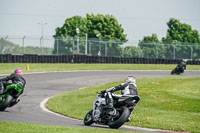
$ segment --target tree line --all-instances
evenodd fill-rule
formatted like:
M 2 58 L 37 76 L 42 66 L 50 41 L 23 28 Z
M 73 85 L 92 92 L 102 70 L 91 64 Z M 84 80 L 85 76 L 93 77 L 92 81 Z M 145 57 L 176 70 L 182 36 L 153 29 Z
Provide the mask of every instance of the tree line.
M 66 19 L 64 25 L 55 29 L 54 42 L 54 48 L 49 48 L 29 46 L 23 47 L 20 46 L 2 38 L 0 40 L 0 54 L 42 54 L 71 54 L 82 53 L 94 55 L 99 55 L 99 51 L 101 56 L 135 57 L 154 58 L 173 58 L 180 59 L 184 58 L 189 59 L 200 59 L 200 36 L 197 30 L 193 29 L 189 24 L 181 23 L 178 19 L 172 18 L 167 22 L 168 28 L 166 32 L 166 36 L 159 40 L 156 33 L 154 33 L 150 36 L 144 36 L 143 39 L 138 42 L 138 46 L 124 46 L 128 40 L 123 28 L 121 24 L 119 24 L 117 20 L 114 16 L 110 15 L 95 14 L 86 14 L 86 17 L 76 16 L 71 17 Z
M 0 54 L 41 54 L 43 51 L 43 54 L 52 54 L 53 48 L 48 48 L 42 47 L 42 48 L 34 46 L 26 46 L 24 47 L 14 43 L 10 41 L 6 40 L 2 38 L 0 38 Z
M 95 39 L 102 44 L 102 40 L 113 40 L 108 43 L 104 43 L 101 47 L 106 47 L 107 51 L 108 51 L 107 56 L 113 56 L 136 57 L 164 58 L 185 58 L 200 59 L 200 36 L 197 30 L 193 30 L 189 24 L 181 23 L 178 19 L 172 18 L 167 23 L 168 29 L 166 33 L 166 37 L 163 37 L 160 41 L 158 38 L 156 33 L 153 33 L 152 36 L 145 36 L 142 40 L 138 42 L 138 46 L 130 46 L 122 47 L 124 43 L 128 42 L 127 36 L 124 32 L 124 30 L 115 17 L 111 15 L 107 15 L 97 14 L 98 15 L 90 14 L 86 14 L 86 17 L 76 16 L 66 19 L 64 25 L 56 28 L 56 33 L 53 38 L 61 38 L 55 42 L 54 47 L 53 53 L 56 54 L 58 50 L 60 54 L 73 54 L 74 50 L 72 49 L 77 49 L 77 42 L 79 45 L 80 53 L 84 53 L 85 47 L 86 47 L 85 43 L 81 43 L 80 38 L 89 38 L 95 40 Z M 97 42 L 92 44 L 92 49 L 87 48 L 87 50 L 95 51 L 96 55 L 99 48 Z M 105 48 L 101 48 L 104 53 L 105 53 Z

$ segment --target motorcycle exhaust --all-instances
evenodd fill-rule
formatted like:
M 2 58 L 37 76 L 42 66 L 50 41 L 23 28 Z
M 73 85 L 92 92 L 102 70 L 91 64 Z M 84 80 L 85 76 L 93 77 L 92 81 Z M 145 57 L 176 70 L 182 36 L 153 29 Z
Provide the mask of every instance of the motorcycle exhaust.
M 11 107 L 17 104 L 20 100 L 18 97 L 17 99 L 10 104 L 9 107 Z

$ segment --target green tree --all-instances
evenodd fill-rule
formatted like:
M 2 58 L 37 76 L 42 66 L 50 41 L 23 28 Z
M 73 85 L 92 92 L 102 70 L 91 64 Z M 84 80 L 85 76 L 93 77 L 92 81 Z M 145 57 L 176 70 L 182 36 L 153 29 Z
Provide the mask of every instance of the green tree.
M 126 46 L 124 49 L 124 54 L 123 52 L 124 57 L 143 57 L 144 56 L 140 48 L 135 46 Z
M 183 41 L 186 45 L 186 43 L 191 44 L 191 43 L 194 44 L 199 44 L 200 42 L 200 38 L 199 34 L 197 30 L 192 30 L 192 27 L 190 25 L 183 23 L 182 23 L 177 19 L 171 18 L 168 23 L 167 22 L 168 28 L 166 38 L 162 38 L 162 41 L 165 43 L 183 43 Z
M 70 18 L 69 18 L 65 20 L 65 22 L 62 27 L 57 27 L 56 30 L 56 34 L 54 36 L 55 40 L 53 54 L 58 54 L 57 52 L 59 52 L 59 54 L 69 54 L 73 54 L 74 49 L 77 49 L 77 39 L 85 35 L 86 32 L 87 34 L 86 19 L 81 17 L 82 16 L 75 16 Z M 79 47 L 83 47 L 83 43 L 80 43 L 81 46 Z M 79 31 L 77 32 L 77 27 Z M 83 49 L 81 49 L 82 51 L 80 52 L 83 52 Z
M 87 21 L 88 33 L 88 37 L 91 38 L 95 38 L 99 39 L 95 42 L 98 42 L 99 40 L 103 40 L 107 42 L 101 45 L 101 51 L 102 55 L 113 56 L 121 56 L 122 54 L 122 49 L 121 45 L 122 43 L 127 41 L 126 36 L 127 35 L 123 33 L 124 31 L 124 30 L 115 17 L 111 15 L 106 15 L 96 14 L 98 15 L 90 14 L 92 15 L 88 14 L 86 16 Z M 98 53 L 99 48 L 99 44 L 92 41 L 95 43 L 92 43 L 93 46 L 91 50 L 93 52 L 92 54 Z M 105 50 L 106 48 L 107 52 Z M 111 40 L 113 41 L 108 41 Z M 103 54 L 106 53 L 108 54 Z
M 9 41 L 5 40 L 2 38 L 0 38 L 0 54 L 21 54 L 22 52 L 22 48 L 20 48 L 20 46 L 13 43 Z
M 115 40 L 118 41 L 127 41 L 126 36 L 127 35 L 123 33 L 124 31 L 121 25 L 122 24 L 119 24 L 115 17 L 111 15 L 106 15 L 96 14 L 98 15 L 90 14 L 92 15 L 88 14 L 86 16 L 87 21 L 88 33 L 88 37 L 91 38 L 97 38 L 97 35 L 103 39 Z
M 48 48 L 42 47 L 42 49 L 39 47 L 30 46 L 22 47 L 19 45 L 9 41 L 2 38 L 0 38 L 0 54 L 41 54 L 41 49 L 43 52 L 43 54 L 52 54 L 52 50 L 53 50 L 52 48 Z
M 57 53 L 58 50 L 60 55 L 61 54 L 72 54 L 73 47 L 74 48 L 76 48 L 76 44 L 80 42 L 80 51 L 82 54 L 85 50 L 85 38 L 87 33 L 88 41 L 91 47 L 87 48 L 94 53 L 91 54 L 97 54 L 99 49 L 100 44 L 102 44 L 101 48 L 105 53 L 105 49 L 106 49 L 111 52 L 107 52 L 112 56 L 114 54 L 120 55 L 119 54 L 122 50 L 120 46 L 119 45 L 123 43 L 106 43 L 106 45 L 102 45 L 105 43 L 99 43 L 99 41 L 106 39 L 111 39 L 116 41 L 120 41 L 124 42 L 127 41 L 126 36 L 127 35 L 123 33 L 124 31 L 122 27 L 115 18 L 114 16 L 110 15 L 106 15 L 96 14 L 98 15 L 91 14 L 87 14 L 85 19 L 79 16 L 75 16 L 71 18 L 66 19 L 66 20 L 63 26 L 61 27 L 56 28 L 56 34 L 53 36 L 56 38 L 60 38 L 60 40 L 59 41 L 55 41 L 53 54 Z M 66 39 L 68 37 L 72 37 L 75 42 L 74 41 L 70 41 Z M 79 34 L 77 35 L 76 30 L 76 28 L 79 28 Z M 77 36 L 78 38 L 81 40 L 77 40 Z M 89 39 L 92 38 L 92 40 Z M 65 39 L 65 41 L 62 40 Z
M 141 49 L 144 56 L 144 57 L 149 58 L 164 58 L 165 50 L 164 46 L 159 40 L 156 34 L 152 34 L 152 36 L 145 36 L 142 41 L 138 42 L 140 43 L 138 44 Z
M 167 24 L 168 26 L 167 34 L 165 38 L 162 38 L 162 42 L 165 44 L 173 44 L 174 46 L 174 48 L 171 47 L 173 46 L 168 46 L 171 50 L 175 48 L 176 58 L 192 58 L 191 56 L 191 52 L 193 52 L 193 58 L 199 58 L 200 56 L 200 50 L 198 46 L 200 45 L 200 36 L 197 30 L 193 30 L 191 26 L 187 24 L 183 23 L 182 23 L 177 19 L 171 18 Z M 168 56 L 172 55 L 172 52 L 168 54 Z M 169 49 L 168 50 L 169 52 Z

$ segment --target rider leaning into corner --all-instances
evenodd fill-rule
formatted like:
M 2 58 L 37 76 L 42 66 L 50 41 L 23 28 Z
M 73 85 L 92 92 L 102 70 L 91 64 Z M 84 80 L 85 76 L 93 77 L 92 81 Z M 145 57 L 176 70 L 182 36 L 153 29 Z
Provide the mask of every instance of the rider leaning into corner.
M 120 84 L 120 85 L 110 88 L 106 90 L 102 91 L 103 92 L 106 94 L 106 104 L 105 108 L 110 108 L 114 109 L 113 106 L 113 100 L 112 95 L 116 95 L 115 94 L 111 94 L 116 91 L 121 90 L 121 94 L 124 95 L 138 95 L 137 92 L 136 78 L 132 76 L 128 76 L 125 80 L 125 82 Z M 127 122 L 131 121 L 130 120 L 130 119 L 133 109 L 131 109 L 130 112 L 131 112 Z
M 182 69 L 185 70 L 186 70 L 186 60 L 182 59 L 184 60 L 180 60 L 182 61 L 177 65 L 177 67 Z
M 19 85 L 23 88 L 22 91 L 21 95 L 23 93 L 25 85 L 26 85 L 26 80 L 21 76 L 23 75 L 21 70 L 20 69 L 16 69 L 12 74 L 2 79 L 0 79 L 0 80 L 3 85 L 2 87 L 0 83 L 0 94 L 3 93 L 3 89 L 2 89 L 4 85 L 4 88 L 6 88 L 6 86 L 14 84 L 17 84 Z M 19 101 L 19 98 L 15 98 L 18 99 L 14 102 L 13 103 L 13 104 L 17 104 L 15 102 Z

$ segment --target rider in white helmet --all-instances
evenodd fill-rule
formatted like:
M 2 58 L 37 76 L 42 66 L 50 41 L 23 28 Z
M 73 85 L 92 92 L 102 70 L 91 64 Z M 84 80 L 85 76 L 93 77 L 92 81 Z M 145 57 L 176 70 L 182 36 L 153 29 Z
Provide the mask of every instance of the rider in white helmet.
M 106 104 L 105 108 L 113 108 L 113 102 L 112 93 L 116 91 L 121 90 L 121 94 L 124 95 L 138 95 L 137 92 L 136 78 L 132 76 L 128 76 L 125 80 L 125 82 L 120 84 L 120 85 L 113 87 L 103 91 L 101 92 L 106 92 Z M 133 110 L 130 110 L 131 114 Z M 129 122 L 130 120 L 130 116 L 128 120 Z
M 187 60 L 182 59 L 181 62 L 176 66 L 182 71 L 180 72 L 184 72 L 185 69 L 186 71 L 186 62 Z

